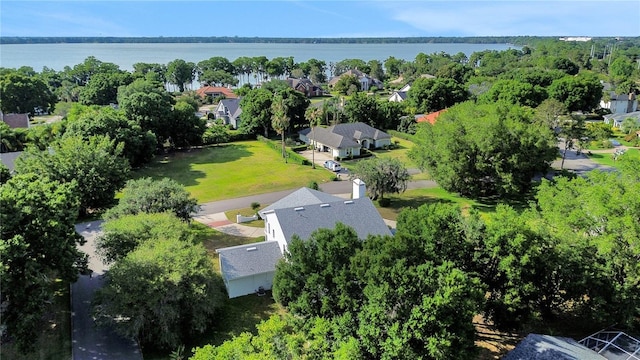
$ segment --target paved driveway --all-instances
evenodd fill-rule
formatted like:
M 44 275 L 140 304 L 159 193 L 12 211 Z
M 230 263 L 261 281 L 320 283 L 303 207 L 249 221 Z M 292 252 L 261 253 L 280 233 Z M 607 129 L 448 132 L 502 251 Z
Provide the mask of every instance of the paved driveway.
M 95 241 L 101 232 L 101 221 L 95 221 L 76 225 L 76 231 L 85 237 L 87 241 L 80 249 L 89 255 L 89 267 L 92 271 L 92 275 L 81 275 L 77 281 L 71 285 L 71 309 L 72 331 L 72 359 L 77 360 L 142 360 L 142 355 L 138 345 L 134 340 L 126 339 L 115 333 L 112 329 L 96 326 L 91 315 L 91 304 L 95 291 L 103 285 L 103 276 L 108 267 L 103 264 L 95 254 Z

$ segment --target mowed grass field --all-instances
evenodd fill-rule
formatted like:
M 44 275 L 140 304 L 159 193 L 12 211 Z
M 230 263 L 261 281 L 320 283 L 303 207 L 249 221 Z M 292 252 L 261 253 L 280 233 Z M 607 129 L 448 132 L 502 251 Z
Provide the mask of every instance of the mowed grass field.
M 320 167 L 314 169 L 310 166 L 306 166 L 290 163 L 285 163 L 278 153 L 260 141 L 243 141 L 211 147 L 159 156 L 146 168 L 132 172 L 132 178 L 152 177 L 157 179 L 168 177 L 180 183 L 200 202 L 207 202 L 285 190 L 308 185 L 312 180 L 321 183 L 331 181 L 334 174 Z

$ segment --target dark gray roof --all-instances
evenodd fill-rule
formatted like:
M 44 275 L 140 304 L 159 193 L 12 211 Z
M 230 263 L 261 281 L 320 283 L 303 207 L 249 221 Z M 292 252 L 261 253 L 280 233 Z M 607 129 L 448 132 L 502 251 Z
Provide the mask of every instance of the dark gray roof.
M 342 223 L 354 229 L 360 238 L 364 239 L 369 235 L 393 235 L 370 199 L 366 198 L 347 200 L 343 199 L 326 203 L 307 205 L 298 205 L 294 207 L 276 209 L 274 210 L 286 239 L 290 241 L 293 235 L 297 235 L 302 239 L 308 239 L 313 231 L 322 228 L 333 229 L 338 222 Z
M 407 92 L 403 91 L 396 91 L 393 93 L 398 95 L 398 97 L 399 97 L 403 100 L 405 100 L 407 97 Z
M 343 199 L 339 197 L 305 187 L 303 187 L 265 208 L 260 211 L 261 215 L 268 211 L 285 208 L 291 208 L 316 204 L 329 203 L 329 202 L 342 201 Z
M 606 360 L 606 358 L 600 355 L 570 338 L 558 337 L 548 335 L 530 334 L 515 347 L 515 348 L 504 356 L 501 360 Z
M 609 114 L 602 116 L 605 117 L 603 118 L 608 120 L 612 119 L 617 122 L 621 122 L 628 118 L 636 118 L 639 122 L 640 120 L 640 111 L 636 111 L 636 112 L 627 113 L 623 113 Z
M 219 255 L 222 275 L 227 281 L 262 273 L 273 272 L 278 261 L 283 257 L 277 241 L 267 241 L 231 247 L 215 250 Z
M 364 137 L 369 138 L 376 140 L 390 138 L 392 137 L 386 133 L 361 122 L 357 122 L 355 123 L 344 123 L 336 125 L 330 126 L 327 130 L 335 134 L 341 135 L 347 137 L 354 137 L 354 135 L 357 131 L 361 133 L 360 138 Z
M 1 120 L 5 122 L 10 128 L 30 128 L 29 115 L 25 113 L 18 114 L 12 113 L 6 114 L 0 113 Z
M 220 102 L 226 107 L 228 111 L 228 115 L 233 116 L 235 117 L 235 113 L 238 111 L 239 107 L 240 98 L 231 98 L 227 99 L 222 99 Z
M 374 128 L 362 122 L 346 123 L 331 126 L 327 128 L 316 127 L 313 133 L 307 128 L 299 132 L 299 133 L 317 141 L 317 142 L 336 149 L 341 149 L 351 147 L 358 147 L 362 146 L 356 140 L 367 138 L 376 140 L 385 139 L 391 139 L 390 135 L 380 130 Z
M 324 128 L 316 127 L 312 133 L 307 134 L 307 138 L 308 137 L 324 145 L 337 149 L 342 149 L 346 148 L 353 147 L 359 148 L 361 146 L 358 142 L 354 140 L 353 136 L 349 136 L 349 137 L 334 133 Z
M 24 152 L 20 151 L 19 151 L 17 152 L 0 153 L 0 162 L 8 168 L 11 172 L 14 170 L 15 164 L 16 159 Z

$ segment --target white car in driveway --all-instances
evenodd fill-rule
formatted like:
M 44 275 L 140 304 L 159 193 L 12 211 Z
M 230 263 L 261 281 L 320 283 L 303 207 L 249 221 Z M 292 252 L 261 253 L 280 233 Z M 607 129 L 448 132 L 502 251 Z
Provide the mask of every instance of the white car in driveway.
M 324 162 L 324 167 L 335 172 L 337 172 L 341 170 L 342 169 L 340 164 L 337 162 L 332 160 L 328 160 Z

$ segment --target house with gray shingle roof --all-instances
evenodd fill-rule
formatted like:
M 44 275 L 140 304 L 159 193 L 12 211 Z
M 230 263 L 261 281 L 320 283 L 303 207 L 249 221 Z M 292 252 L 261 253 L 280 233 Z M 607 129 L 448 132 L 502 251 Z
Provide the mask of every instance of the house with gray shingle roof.
M 361 122 L 355 123 L 345 123 L 331 126 L 327 128 L 317 127 L 313 129 L 307 128 L 299 132 L 299 136 L 300 140 L 308 144 L 313 144 L 318 151 L 330 152 L 333 157 L 341 158 L 351 156 L 360 156 L 360 148 L 371 149 L 380 148 L 391 145 L 391 136 L 384 132 Z
M 229 298 L 237 297 L 249 294 L 254 292 L 260 288 L 267 289 L 271 288 L 277 262 L 283 257 L 277 242 L 272 241 L 268 241 L 225 248 L 216 250 L 219 256 L 220 267 L 224 282 L 227 289 Z
M 232 125 L 236 130 L 239 126 L 240 118 L 242 111 L 240 107 L 240 98 L 229 98 L 220 100 L 214 111 L 214 115 L 216 119 L 222 119 L 225 125 Z
M 353 199 L 346 199 L 307 188 L 301 188 L 260 211 L 259 215 L 265 222 L 265 241 L 263 242 L 215 250 L 219 254 L 220 268 L 230 298 L 254 293 L 260 288 L 267 290 L 271 289 L 276 265 L 282 258 L 294 236 L 306 241 L 314 231 L 324 228 L 333 229 L 337 223 L 342 223 L 354 229 L 360 239 L 364 240 L 370 235 L 393 235 L 369 198 L 364 195 L 364 183 L 355 179 Z

